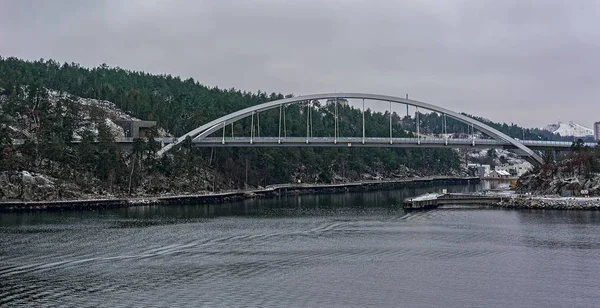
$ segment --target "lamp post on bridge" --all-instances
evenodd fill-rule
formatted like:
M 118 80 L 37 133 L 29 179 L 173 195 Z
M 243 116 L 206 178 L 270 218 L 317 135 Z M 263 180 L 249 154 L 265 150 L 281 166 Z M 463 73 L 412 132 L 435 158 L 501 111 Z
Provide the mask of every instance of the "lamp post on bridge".
M 337 100 L 337 96 L 334 101 L 334 110 L 335 114 L 334 121 L 334 144 L 337 144 L 338 130 L 338 113 Z
M 252 111 L 251 120 L 251 129 L 250 144 L 253 144 L 254 128 L 254 113 L 256 112 Z
M 416 122 L 417 140 L 417 144 L 421 145 L 420 136 L 420 129 L 419 110 L 417 106 L 416 109 Z
M 392 103 L 390 100 L 389 105 L 390 110 L 389 119 L 389 126 L 390 140 L 390 144 L 394 143 L 393 142 L 392 135 Z
M 280 104 L 279 107 L 279 126 L 278 141 L 279 145 L 281 142 L 281 131 L 282 115 L 282 104 Z
M 365 142 L 365 107 L 365 100 L 363 97 L 362 102 L 362 144 L 366 143 Z

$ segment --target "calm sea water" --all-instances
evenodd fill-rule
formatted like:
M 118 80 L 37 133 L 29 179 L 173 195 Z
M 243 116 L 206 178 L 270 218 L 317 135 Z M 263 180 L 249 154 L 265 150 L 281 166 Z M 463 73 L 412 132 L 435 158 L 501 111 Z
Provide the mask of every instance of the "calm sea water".
M 283 307 L 600 307 L 600 212 L 520 211 L 453 207 L 424 212 L 404 213 L 399 206 L 402 198 L 435 189 L 422 189 L 285 197 L 216 205 L 180 206 L 152 206 L 109 210 L 42 213 L 0 214 L 0 307 L 37 307 L 50 306 L 79 307 Z M 454 191 L 470 191 L 478 187 L 457 186 Z

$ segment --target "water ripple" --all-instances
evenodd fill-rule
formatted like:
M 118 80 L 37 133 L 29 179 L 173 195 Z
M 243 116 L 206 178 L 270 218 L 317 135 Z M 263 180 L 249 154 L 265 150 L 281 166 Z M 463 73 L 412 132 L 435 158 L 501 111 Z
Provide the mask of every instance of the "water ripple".
M 381 210 L 345 209 L 326 216 L 305 215 L 295 209 L 296 216 L 287 214 L 283 217 L 224 217 L 211 220 L 185 219 L 179 223 L 172 217 L 154 217 L 138 224 L 134 218 L 106 217 L 106 221 L 95 218 L 80 222 L 66 219 L 65 224 L 0 227 L 0 307 L 59 306 L 82 307 L 230 307 L 234 306 L 269 307 L 416 307 L 429 306 L 454 307 L 475 306 L 498 307 L 521 306 L 592 306 L 600 300 L 600 221 L 594 217 L 581 218 L 575 213 L 548 214 L 548 219 L 527 213 L 481 209 L 476 211 L 453 208 L 428 212 L 398 213 Z M 134 227 L 115 227 L 121 220 Z M 554 292 L 558 288 L 569 292 Z

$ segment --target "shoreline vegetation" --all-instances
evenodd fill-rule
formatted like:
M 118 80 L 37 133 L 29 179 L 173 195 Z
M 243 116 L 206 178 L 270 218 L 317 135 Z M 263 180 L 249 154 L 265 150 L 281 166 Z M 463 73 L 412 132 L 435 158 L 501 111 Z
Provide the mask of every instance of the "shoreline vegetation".
M 391 180 L 378 180 L 332 184 L 284 184 L 270 185 L 264 188 L 248 190 L 237 190 L 200 194 L 171 195 L 167 194 L 159 196 L 133 197 L 115 197 L 50 201 L 12 201 L 0 202 L 0 212 L 47 211 L 76 210 L 93 210 L 107 208 L 158 205 L 173 205 L 219 203 L 238 201 L 244 199 L 312 193 L 331 193 L 343 191 L 365 191 L 413 187 L 423 187 L 429 185 L 454 185 L 474 183 L 479 183 L 481 179 L 474 177 L 450 177 L 441 176 L 437 177 L 426 177 Z
M 148 73 L 103 65 L 89 69 L 74 63 L 59 63 L 53 60 L 26 61 L 11 57 L 0 59 L 0 200 L 56 200 L 85 198 L 89 195 L 156 195 L 163 192 L 178 194 L 257 187 L 280 183 L 326 183 L 372 179 L 401 178 L 436 175 L 465 176 L 458 153 L 449 148 L 325 147 L 195 147 L 190 137 L 163 155 L 156 155 L 162 145 L 154 138 L 181 136 L 213 120 L 249 107 L 293 96 L 279 93 L 251 92 L 206 86 L 191 78 L 185 79 L 169 75 L 152 75 Z M 282 109 L 265 110 L 252 116 L 236 120 L 210 136 L 304 137 L 309 122 L 311 135 L 318 137 L 345 136 L 349 137 L 363 135 L 356 124 L 364 118 L 367 137 L 388 136 L 391 122 L 393 137 L 414 137 L 417 116 L 358 108 L 322 99 L 287 105 Z M 438 113 L 417 113 L 424 134 L 443 134 L 442 123 L 462 139 L 469 126 L 455 119 L 443 119 Z M 36 178 L 45 187 L 25 197 L 18 189 L 33 180 L 25 173 L 40 175 L 48 179 Z M 132 127 L 141 119 L 155 126 L 142 128 L 142 133 Z M 132 138 L 131 144 L 123 144 L 115 141 L 123 137 Z
M 189 138 L 162 157 L 156 155 L 161 146 L 154 137 L 181 136 L 203 123 L 248 107 L 293 96 L 259 91 L 255 93 L 206 86 L 191 78 L 185 79 L 169 75 L 156 75 L 105 65 L 89 68 L 73 63 L 60 63 L 53 60 L 26 61 L 12 57 L 0 58 L 0 211 L 82 209 L 153 204 L 214 203 L 273 195 L 396 188 L 443 183 L 469 175 L 461 162 L 476 159 L 479 164 L 499 165 L 509 163 L 511 159 L 492 150 L 470 156 L 468 150 L 409 148 L 368 148 L 361 149 L 337 148 L 195 148 Z M 557 155 L 550 151 L 543 152 L 543 165 L 520 177 L 516 185 L 517 190 L 534 194 L 516 197 L 497 206 L 508 208 L 597 209 L 600 199 L 540 196 L 600 195 L 600 146 L 588 147 L 584 140 L 558 136 L 548 131 L 492 122 L 482 118 L 471 116 L 514 138 L 538 140 L 572 140 L 571 153 Z M 356 124 L 361 117 L 368 125 L 371 136 L 415 137 L 412 128 L 420 127 L 423 134 L 440 135 L 453 131 L 452 138 L 462 138 L 476 134 L 467 124 L 432 113 L 415 112 L 414 116 L 400 113 L 365 111 L 347 104 L 339 106 L 324 99 L 286 106 L 283 110 L 285 136 L 303 136 L 309 122 L 311 135 L 327 137 L 333 133 L 339 136 L 359 136 Z M 264 125 L 254 124 L 254 116 L 231 123 L 214 135 L 233 136 L 281 136 L 281 109 L 262 112 Z M 143 135 L 133 136 L 121 123 L 141 120 L 156 121 L 155 126 L 146 130 Z M 358 181 L 362 179 L 401 179 L 327 185 L 291 184 L 269 185 L 275 183 L 329 183 L 339 181 Z M 127 135 L 134 137 L 131 148 L 125 149 L 114 140 Z M 428 178 L 421 177 L 442 174 L 450 177 Z M 247 185 L 260 188 L 252 191 Z
M 332 184 L 314 184 L 300 183 L 278 184 L 256 189 L 223 191 L 219 192 L 208 192 L 201 194 L 166 194 L 158 196 L 130 197 L 115 197 L 45 201 L 12 201 L 0 202 L 0 212 L 62 211 L 67 210 L 96 210 L 108 208 L 129 207 L 156 205 L 216 204 L 239 201 L 246 199 L 275 197 L 285 195 L 290 195 L 366 191 L 370 191 L 414 187 L 424 187 L 430 185 L 461 185 L 480 182 L 480 178 L 472 177 L 452 177 L 438 176 L 390 180 L 378 180 Z M 518 209 L 579 210 L 600 210 L 600 197 L 569 197 L 505 193 L 488 191 L 471 193 L 468 195 L 487 197 L 501 197 L 501 201 L 486 205 L 496 208 L 509 209 Z

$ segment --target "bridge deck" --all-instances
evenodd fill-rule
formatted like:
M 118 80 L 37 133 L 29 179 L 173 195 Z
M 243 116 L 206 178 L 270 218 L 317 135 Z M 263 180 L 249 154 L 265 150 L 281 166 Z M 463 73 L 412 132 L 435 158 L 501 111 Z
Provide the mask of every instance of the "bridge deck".
M 208 137 L 206 138 L 192 141 L 196 147 L 313 147 L 409 147 L 450 148 L 489 148 L 516 149 L 516 147 L 509 142 L 492 139 L 467 139 L 423 138 L 394 138 L 368 137 L 364 138 L 360 137 L 312 137 L 308 138 L 304 137 L 232 137 L 221 138 L 217 137 Z M 558 149 L 562 150 L 571 148 L 573 142 L 560 141 L 518 140 L 519 142 L 530 148 L 538 150 L 551 149 Z M 168 144 L 176 142 L 177 138 L 171 137 L 155 138 L 155 140 L 163 144 Z M 116 142 L 124 144 L 133 143 L 134 138 L 122 137 L 116 139 Z M 25 142 L 21 139 L 15 139 L 12 144 L 19 145 Z M 598 145 L 595 143 L 585 143 L 585 146 L 594 147 Z M 72 143 L 79 143 L 76 140 Z
M 433 138 L 378 138 L 370 137 L 366 138 L 356 137 L 312 137 L 308 138 L 304 137 L 288 137 L 284 138 L 274 137 L 253 137 L 255 138 L 244 137 L 226 138 L 211 137 L 193 142 L 197 146 L 226 146 L 224 147 L 278 146 L 337 146 L 358 147 L 362 146 L 375 147 L 465 147 L 515 149 L 516 147 L 509 142 L 491 139 L 455 139 Z M 552 141 L 520 140 L 521 143 L 533 149 L 567 149 L 571 148 L 572 143 L 563 141 Z M 586 143 L 585 146 L 597 146 L 593 143 Z

